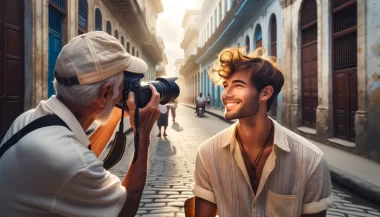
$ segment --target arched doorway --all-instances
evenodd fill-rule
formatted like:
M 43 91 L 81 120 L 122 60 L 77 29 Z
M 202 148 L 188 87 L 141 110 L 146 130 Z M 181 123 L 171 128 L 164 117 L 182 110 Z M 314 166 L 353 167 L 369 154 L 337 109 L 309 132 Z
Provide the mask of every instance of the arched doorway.
M 256 44 L 255 48 L 258 49 L 256 48 L 262 47 L 262 30 L 260 24 L 257 24 L 255 31 L 255 37 L 254 35 L 255 42 L 255 46 Z
M 248 35 L 247 35 L 245 39 L 246 54 L 248 54 L 250 51 L 250 39 Z
M 86 33 L 88 30 L 87 31 L 88 9 L 88 4 L 87 0 L 79 0 L 78 7 L 78 35 Z
M 334 131 L 335 136 L 346 140 L 355 141 L 355 114 L 358 108 L 357 83 L 357 1 L 355 0 L 347 2 L 348 1 L 342 1 L 332 0 L 331 4 L 332 16 L 332 32 L 333 44 L 332 49 L 333 81 L 333 95 Z
M 102 31 L 102 16 L 101 12 L 99 8 L 96 8 L 95 13 L 95 30 L 98 31 Z
M 56 60 L 62 48 L 62 29 L 63 19 L 66 14 L 66 7 L 67 5 L 65 0 L 49 0 L 49 8 L 48 25 L 49 29 L 48 48 L 48 97 L 55 94 L 55 91 L 53 85 L 54 75 L 54 71 Z
M 277 57 L 277 23 L 276 18 L 274 14 L 272 14 L 270 20 L 270 55 L 273 56 Z M 274 100 L 270 110 L 271 110 L 271 115 L 275 120 L 277 117 L 277 106 L 278 108 L 277 96 Z
M 109 19 L 106 23 L 106 32 L 110 35 L 112 35 L 112 27 L 110 22 Z
M 302 99 L 302 125 L 308 127 L 316 129 L 316 109 L 318 105 L 318 67 L 317 44 L 318 46 L 317 37 L 317 9 L 316 0 L 304 0 L 301 10 L 300 17 L 301 39 L 301 81 L 302 87 L 301 91 Z

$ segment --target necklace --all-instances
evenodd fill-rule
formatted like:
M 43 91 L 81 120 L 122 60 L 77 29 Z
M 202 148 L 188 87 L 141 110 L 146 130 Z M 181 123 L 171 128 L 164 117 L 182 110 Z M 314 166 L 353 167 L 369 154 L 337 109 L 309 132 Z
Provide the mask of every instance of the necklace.
M 249 168 L 252 170 L 248 172 L 248 174 L 255 194 L 258 188 L 259 182 L 256 177 L 256 168 L 261 159 L 264 150 L 269 140 L 273 130 L 273 123 L 271 120 L 271 129 L 269 134 L 265 142 L 262 146 L 253 164 L 252 163 L 246 151 L 242 145 L 239 135 L 236 130 L 236 137 L 241 148 L 244 160 L 249 164 Z

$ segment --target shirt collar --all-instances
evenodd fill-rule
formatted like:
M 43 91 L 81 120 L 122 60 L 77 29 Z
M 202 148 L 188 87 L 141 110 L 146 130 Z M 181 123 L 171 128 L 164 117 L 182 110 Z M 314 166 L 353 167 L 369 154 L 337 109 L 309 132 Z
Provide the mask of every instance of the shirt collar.
M 281 125 L 279 124 L 274 120 L 270 118 L 270 119 L 273 123 L 274 129 L 274 145 L 281 149 L 282 150 L 287 152 L 291 152 L 290 151 L 289 145 L 284 132 Z M 237 144 L 236 136 L 236 129 L 238 122 L 234 123 L 228 130 L 227 128 L 228 135 L 227 139 L 228 137 L 231 140 L 225 139 L 222 147 L 225 147 L 230 146 L 230 150 L 233 151 L 235 147 L 235 144 Z
M 74 134 L 76 138 L 83 146 L 87 147 L 91 143 L 90 142 L 82 127 L 77 119 L 71 111 L 54 95 L 47 100 L 45 105 L 56 115 L 66 123 L 70 129 Z

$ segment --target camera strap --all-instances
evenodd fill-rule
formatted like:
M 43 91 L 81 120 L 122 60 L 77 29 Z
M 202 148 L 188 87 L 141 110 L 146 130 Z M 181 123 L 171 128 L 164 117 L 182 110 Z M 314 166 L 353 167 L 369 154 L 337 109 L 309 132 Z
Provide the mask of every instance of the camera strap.
M 40 128 L 57 125 L 59 126 L 63 126 L 70 130 L 71 131 L 64 121 L 60 119 L 57 115 L 48 115 L 39 118 L 33 121 L 20 130 L 15 134 L 7 141 L 0 147 L 0 159 L 6 151 L 22 139 L 23 137 L 31 132 Z
M 124 116 L 125 98 L 125 94 L 122 94 L 122 102 L 121 115 L 121 119 L 119 124 L 119 128 L 118 132 L 116 132 L 114 140 L 110 150 L 104 160 L 103 167 L 107 170 L 111 168 L 117 164 L 122 158 L 124 154 L 126 145 L 126 137 L 124 133 Z

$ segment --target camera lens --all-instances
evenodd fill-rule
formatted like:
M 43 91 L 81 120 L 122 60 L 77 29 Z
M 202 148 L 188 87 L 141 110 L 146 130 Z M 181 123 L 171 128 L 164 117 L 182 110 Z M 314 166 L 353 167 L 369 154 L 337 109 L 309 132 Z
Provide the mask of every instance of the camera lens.
M 180 92 L 179 86 L 175 83 L 175 80 L 177 80 L 177 77 L 160 77 L 153 81 L 149 82 L 148 84 L 152 84 L 160 95 L 160 104 L 164 105 L 165 104 L 172 102 L 179 96 Z M 146 106 L 150 100 L 152 95 L 152 94 L 147 84 L 140 87 L 139 96 L 139 107 L 142 108 Z

